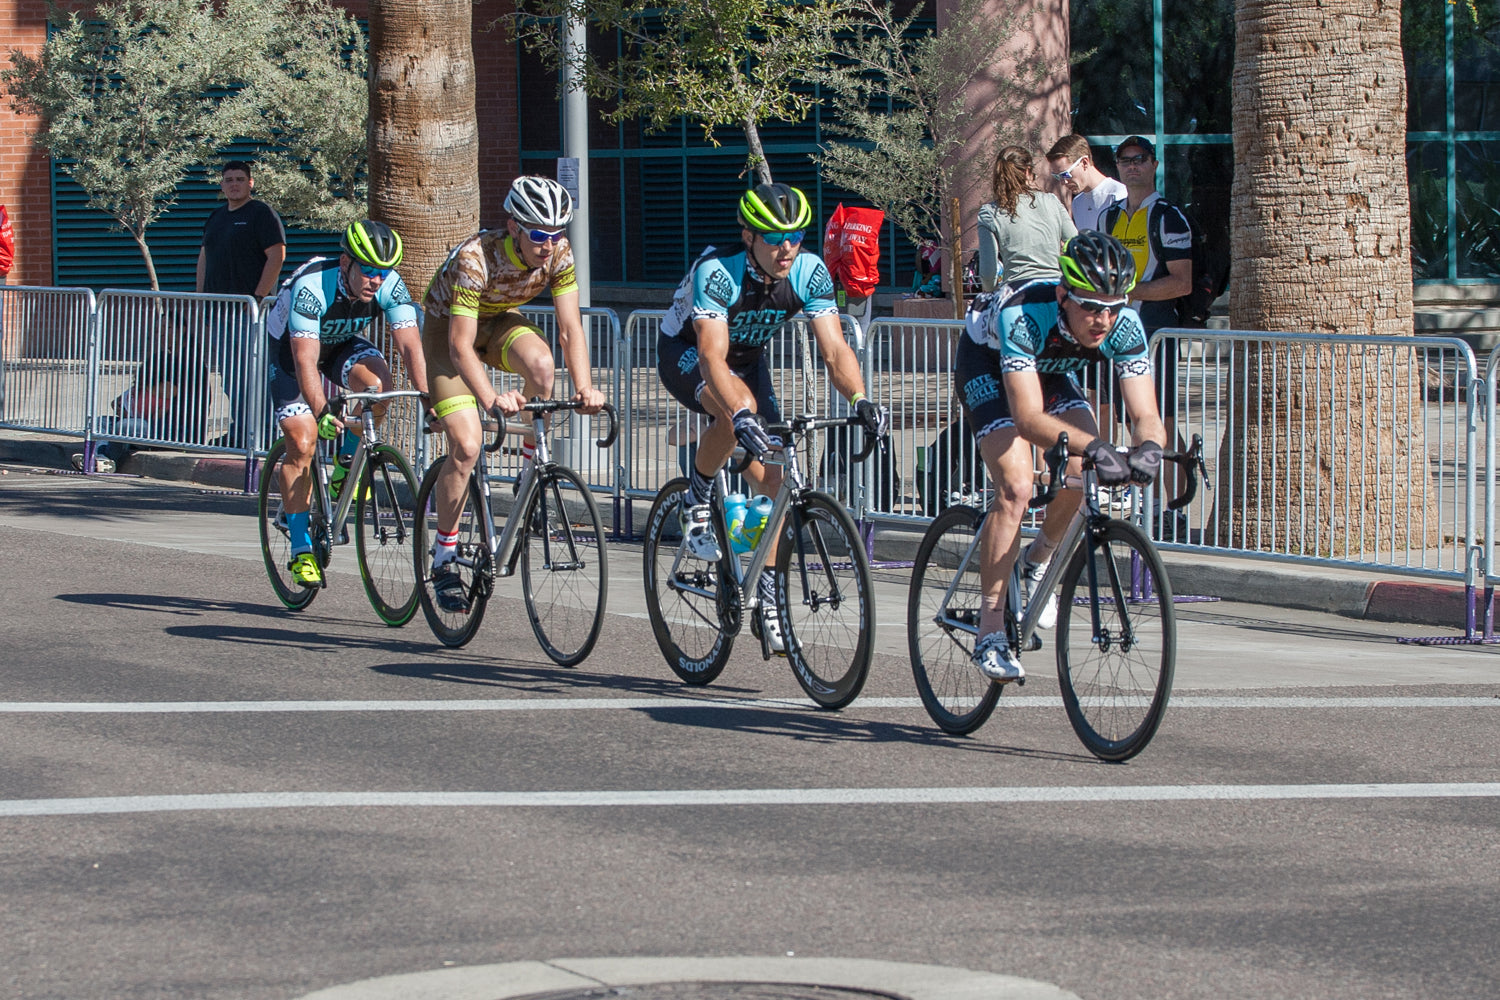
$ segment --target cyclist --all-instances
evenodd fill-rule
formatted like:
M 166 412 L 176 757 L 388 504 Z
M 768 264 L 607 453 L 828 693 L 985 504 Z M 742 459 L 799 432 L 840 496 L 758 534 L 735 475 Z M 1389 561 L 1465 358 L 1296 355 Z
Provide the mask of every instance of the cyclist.
M 775 445 L 763 424 L 782 420 L 763 351 L 776 329 L 800 311 L 807 314 L 834 387 L 850 401 L 869 434 L 884 435 L 887 414 L 866 397 L 857 357 L 843 338 L 830 273 L 816 254 L 800 252 L 805 230 L 812 220 L 812 208 L 802 191 L 784 184 L 761 184 L 743 194 L 738 207 L 742 246 L 734 252 L 705 251 L 680 285 L 660 329 L 658 371 L 668 392 L 688 409 L 710 417 L 689 472 L 689 505 L 684 516 L 688 553 L 710 562 L 722 558 L 711 528 L 712 480 L 739 443 L 754 460 L 745 472 L 760 493 L 774 495 L 781 483 L 781 471 L 758 460 Z M 775 610 L 774 573 L 766 569 L 757 583 L 761 600 L 760 625 L 771 651 L 784 654 L 785 644 Z
M 321 586 L 323 576 L 310 539 L 311 462 L 319 438 L 332 440 L 345 426 L 329 409 L 321 379 L 361 392 L 378 385 L 383 392 L 393 389 L 391 371 L 381 351 L 362 335 L 378 311 L 383 311 L 413 386 L 425 392 L 426 380 L 415 309 L 406 286 L 395 270 L 403 258 L 400 235 L 384 223 L 365 218 L 348 226 L 343 236 L 339 258 L 311 257 L 284 282 L 266 319 L 271 346 L 268 370 L 269 393 L 274 415 L 286 442 L 286 456 L 281 469 L 281 490 L 292 555 L 291 574 L 304 587 Z M 340 458 L 347 460 L 357 447 L 356 424 L 339 441 Z M 335 470 L 335 490 L 340 485 L 345 462 Z M 375 419 L 383 419 L 385 406 L 378 406 Z
M 597 413 L 606 400 L 592 384 L 588 341 L 582 325 L 572 251 L 562 230 L 573 218 L 573 201 L 565 188 L 553 179 L 522 175 L 513 182 L 503 206 L 509 216 L 505 229 L 482 231 L 458 244 L 434 276 L 424 296 L 425 324 L 421 343 L 432 388 L 433 410 L 448 437 L 448 456 L 434 490 L 438 523 L 433 556 L 432 584 L 436 601 L 447 612 L 466 613 L 469 607 L 460 575 L 450 563 L 456 556 L 458 525 L 466 484 L 483 445 L 480 411 L 489 412 L 501 421 L 519 411 L 528 397 L 551 397 L 554 378 L 553 350 L 538 328 L 518 310 L 546 288 L 551 291 L 561 349 L 582 413 Z M 522 376 L 525 391 L 496 392 L 485 365 Z M 535 456 L 534 434 L 528 430 L 522 442 L 523 475 Z
M 1165 430 L 1157 408 L 1145 333 L 1137 313 L 1126 305 L 1136 277 L 1132 254 L 1114 237 L 1088 230 L 1071 239 L 1059 259 L 1062 281 L 1038 280 L 978 297 L 967 317 L 967 337 L 961 337 L 955 361 L 955 383 L 996 492 L 981 538 L 981 582 L 984 595 L 973 662 L 985 677 L 1002 683 L 1025 677 L 1004 631 L 1005 588 L 1020 549 L 1020 526 L 1033 490 L 1032 445 L 1049 447 L 1066 431 L 1071 452 L 1092 459 L 1101 485 L 1153 482 L 1160 471 Z M 1083 369 L 1103 359 L 1113 360 L 1132 431 L 1132 447 L 1125 456 L 1102 438 L 1076 378 Z M 1049 506 L 1044 526 L 1027 550 L 1023 567 L 1028 583 L 1039 581 L 1082 499 L 1080 489 L 1064 489 Z M 1077 460 L 1068 466 L 1071 475 L 1080 473 Z

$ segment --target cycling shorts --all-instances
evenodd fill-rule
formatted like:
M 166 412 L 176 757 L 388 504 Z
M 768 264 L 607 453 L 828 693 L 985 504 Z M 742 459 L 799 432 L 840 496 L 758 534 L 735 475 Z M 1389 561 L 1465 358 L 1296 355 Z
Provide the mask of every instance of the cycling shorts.
M 969 423 L 975 430 L 976 441 L 995 431 L 1015 427 L 1005 388 L 998 351 L 978 344 L 968 337 L 960 337 L 955 360 L 954 382 Z M 1071 375 L 1066 373 L 1036 373 L 1041 382 L 1044 412 L 1054 415 L 1076 410 L 1089 410 L 1089 405 L 1079 385 Z
M 291 357 L 290 337 L 281 341 L 283 346 L 277 349 L 268 368 L 269 394 L 275 420 L 278 424 L 290 417 L 313 412 L 302 395 Z M 318 372 L 329 381 L 350 390 L 349 377 L 354 366 L 371 358 L 384 358 L 382 352 L 367 340 L 356 336 L 335 344 L 321 346 L 318 362 Z
M 473 395 L 472 391 L 462 379 L 453 363 L 450 351 L 450 317 L 427 315 L 422 340 L 432 403 L 436 404 L 451 398 Z M 528 335 L 542 336 L 541 331 L 519 310 L 503 310 L 494 316 L 479 319 L 474 345 L 477 356 L 488 366 L 513 374 L 518 372 L 511 362 L 511 348 L 521 338 Z
M 698 400 L 707 384 L 700 372 L 697 347 L 680 338 L 661 335 L 658 339 L 658 371 L 663 384 L 674 399 L 698 415 L 710 413 Z M 779 423 L 782 418 L 764 351 L 741 365 L 731 367 L 731 372 L 749 388 L 756 402 L 756 411 L 766 422 Z

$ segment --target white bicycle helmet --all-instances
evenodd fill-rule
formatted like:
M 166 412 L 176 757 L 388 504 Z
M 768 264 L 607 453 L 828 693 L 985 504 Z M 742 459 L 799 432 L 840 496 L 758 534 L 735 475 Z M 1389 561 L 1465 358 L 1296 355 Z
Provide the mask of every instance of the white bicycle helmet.
M 519 224 L 543 229 L 556 230 L 566 226 L 573 218 L 573 202 L 567 190 L 558 182 L 546 177 L 531 175 L 522 175 L 514 181 L 504 203 L 505 210 Z

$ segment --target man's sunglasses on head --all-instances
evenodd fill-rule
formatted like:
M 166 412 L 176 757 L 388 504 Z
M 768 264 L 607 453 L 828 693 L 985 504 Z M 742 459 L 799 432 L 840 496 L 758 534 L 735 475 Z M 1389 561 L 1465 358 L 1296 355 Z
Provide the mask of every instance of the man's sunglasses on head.
M 1127 300 L 1119 299 L 1105 301 L 1080 297 L 1069 291 L 1067 297 L 1087 312 L 1092 313 L 1117 312 L 1125 305 Z
M 768 246 L 779 246 L 785 243 L 795 246 L 800 244 L 804 238 L 804 232 L 800 230 L 791 232 L 771 233 L 761 233 L 761 238 Z
M 1069 167 L 1062 171 L 1052 173 L 1053 178 L 1060 181 L 1067 181 L 1072 179 L 1073 173 L 1087 156 L 1077 158 Z
M 562 231 L 552 232 L 536 229 L 530 229 L 526 231 L 527 238 L 534 244 L 539 245 L 560 241 L 564 234 Z

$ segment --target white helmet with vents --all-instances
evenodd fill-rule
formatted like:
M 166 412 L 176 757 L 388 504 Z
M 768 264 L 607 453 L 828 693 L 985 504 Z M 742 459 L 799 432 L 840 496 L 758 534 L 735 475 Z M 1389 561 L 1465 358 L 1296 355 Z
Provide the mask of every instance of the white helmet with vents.
M 573 201 L 567 190 L 557 181 L 543 176 L 523 175 L 514 180 L 503 206 L 511 217 L 521 225 L 547 229 L 560 229 L 569 223 L 573 216 Z

